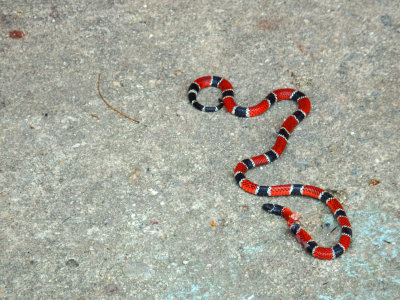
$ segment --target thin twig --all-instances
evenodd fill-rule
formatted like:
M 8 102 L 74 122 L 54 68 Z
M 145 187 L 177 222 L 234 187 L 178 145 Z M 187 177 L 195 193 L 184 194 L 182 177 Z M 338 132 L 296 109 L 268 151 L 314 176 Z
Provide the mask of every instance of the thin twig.
M 139 123 L 139 121 L 132 118 L 119 111 L 110 105 L 105 99 L 102 94 L 100 90 L 100 85 L 101 71 L 98 76 L 98 83 L 97 87 L 98 91 L 100 97 L 107 106 L 119 114 L 125 117 L 134 122 Z

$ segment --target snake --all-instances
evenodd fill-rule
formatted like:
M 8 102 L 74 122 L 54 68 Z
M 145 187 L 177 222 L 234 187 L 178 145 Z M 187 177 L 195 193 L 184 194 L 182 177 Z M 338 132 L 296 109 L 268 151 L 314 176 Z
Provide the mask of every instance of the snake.
M 189 87 L 187 93 L 189 101 L 196 109 L 206 112 L 217 112 L 224 106 L 228 112 L 238 117 L 246 118 L 258 116 L 266 111 L 274 104 L 282 100 L 290 100 L 296 102 L 298 106 L 297 110 L 284 121 L 279 130 L 276 142 L 270 150 L 260 155 L 245 159 L 238 163 L 234 170 L 234 177 L 240 188 L 249 193 L 259 196 L 273 197 L 278 196 L 305 196 L 319 200 L 328 206 L 341 229 L 340 237 L 338 243 L 331 247 L 321 247 L 312 238 L 309 233 L 300 226 L 300 214 L 278 204 L 264 203 L 261 208 L 267 212 L 283 217 L 297 241 L 315 258 L 323 260 L 331 260 L 338 257 L 348 250 L 352 237 L 352 228 L 350 222 L 342 205 L 331 193 L 316 186 L 300 184 L 289 184 L 269 186 L 258 185 L 246 178 L 245 173 L 253 168 L 271 163 L 281 156 L 295 127 L 309 115 L 311 108 L 310 100 L 300 91 L 288 88 L 278 89 L 270 93 L 257 105 L 250 107 L 243 107 L 236 104 L 234 97 L 234 89 L 232 85 L 227 79 L 217 76 L 205 76 L 195 80 Z M 203 89 L 209 87 L 219 88 L 222 94 L 217 106 L 204 106 L 197 99 L 199 92 Z

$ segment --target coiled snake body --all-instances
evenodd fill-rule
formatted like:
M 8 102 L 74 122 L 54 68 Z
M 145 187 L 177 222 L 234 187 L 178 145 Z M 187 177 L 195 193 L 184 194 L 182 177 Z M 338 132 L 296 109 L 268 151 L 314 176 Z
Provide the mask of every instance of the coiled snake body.
M 229 81 L 223 78 L 215 76 L 206 76 L 197 79 L 191 84 L 188 90 L 188 94 L 189 102 L 197 109 L 208 112 L 218 111 L 223 105 L 230 113 L 240 117 L 253 117 L 261 114 L 270 108 L 273 104 L 282 100 L 290 100 L 295 101 L 298 105 L 298 109 L 290 116 L 286 119 L 279 130 L 277 139 L 272 149 L 263 154 L 246 159 L 238 163 L 234 170 L 234 176 L 239 186 L 247 192 L 260 196 L 278 196 L 299 195 L 311 197 L 319 200 L 328 205 L 341 228 L 341 235 L 338 243 L 332 247 L 328 248 L 319 246 L 305 230 L 300 227 L 298 214 L 293 212 L 288 208 L 280 205 L 267 203 L 262 206 L 264 210 L 280 216 L 286 219 L 289 228 L 296 238 L 314 257 L 319 259 L 330 260 L 338 257 L 348 249 L 351 242 L 352 230 L 350 223 L 342 206 L 331 194 L 316 186 L 297 184 L 291 184 L 271 186 L 262 186 L 252 182 L 245 177 L 246 171 L 256 167 L 270 163 L 277 159 L 283 153 L 290 135 L 294 129 L 310 112 L 311 106 L 309 99 L 301 92 L 293 89 L 278 89 L 267 95 L 258 105 L 251 107 L 240 107 L 235 103 L 233 87 Z M 212 107 L 205 107 L 197 101 L 197 96 L 201 89 L 208 87 L 216 87 L 220 89 L 222 93 L 222 97 L 218 106 Z

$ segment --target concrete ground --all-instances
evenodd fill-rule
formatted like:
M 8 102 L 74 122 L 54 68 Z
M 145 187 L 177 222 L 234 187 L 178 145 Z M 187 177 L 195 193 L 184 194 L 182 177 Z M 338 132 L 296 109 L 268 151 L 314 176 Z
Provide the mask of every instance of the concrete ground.
M 387 299 L 398 299 L 400 295 L 400 181 L 400 66 L 400 2 L 395 0 L 365 1 L 226 1 L 186 0 L 83 1 L 68 4 L 64 1 L 2 1 L 0 7 L 0 94 L 0 299 Z M 188 104 L 186 92 L 192 80 L 205 75 L 218 75 L 228 78 L 235 87 L 237 102 L 245 107 L 255 105 L 272 90 L 284 87 L 296 88 L 304 92 L 312 101 L 312 111 L 294 132 L 283 156 L 272 164 L 250 171 L 247 177 L 263 185 L 290 183 L 312 184 L 331 191 L 342 203 L 353 226 L 354 239 L 348 252 L 332 262 L 317 260 L 307 253 L 289 232 L 283 219 L 263 212 L 260 205 L 273 201 L 301 212 L 303 224 L 320 244 L 331 246 L 337 242 L 339 231 L 328 207 L 312 199 L 300 197 L 263 198 L 246 193 L 235 184 L 232 172 L 239 160 L 266 152 L 273 144 L 282 121 L 296 109 L 294 104 L 284 100 L 260 117 L 241 120 L 223 110 L 213 114 L 201 113 Z M 101 70 L 101 91 L 111 105 L 141 122 L 136 124 L 108 108 L 97 93 L 97 76 Z M 209 105 L 217 103 L 218 89 L 208 89 L 201 92 L 198 100 Z

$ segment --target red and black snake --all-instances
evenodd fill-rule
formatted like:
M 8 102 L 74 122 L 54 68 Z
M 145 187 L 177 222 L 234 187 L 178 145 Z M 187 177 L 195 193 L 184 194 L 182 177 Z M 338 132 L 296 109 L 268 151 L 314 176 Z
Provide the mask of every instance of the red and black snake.
M 252 182 L 245 177 L 245 172 L 255 167 L 270 163 L 277 159 L 283 153 L 290 135 L 294 129 L 309 113 L 311 108 L 310 100 L 301 92 L 293 89 L 278 89 L 267 95 L 258 105 L 248 108 L 239 106 L 235 103 L 234 96 L 233 87 L 229 81 L 223 78 L 215 76 L 207 76 L 196 79 L 191 85 L 188 90 L 188 94 L 189 102 L 197 109 L 208 112 L 218 111 L 223 105 L 230 113 L 240 117 L 253 117 L 262 114 L 267 110 L 276 102 L 283 100 L 290 100 L 295 101 L 298 105 L 298 109 L 290 116 L 286 119 L 279 130 L 277 139 L 272 149 L 263 154 L 246 159 L 238 163 L 234 171 L 234 176 L 239 186 L 247 192 L 260 196 L 278 196 L 299 195 L 311 197 L 319 200 L 328 205 L 341 228 L 341 233 L 339 242 L 331 248 L 320 247 L 305 230 L 300 227 L 298 214 L 293 212 L 288 208 L 280 205 L 267 203 L 261 207 L 266 211 L 281 216 L 286 219 L 288 226 L 299 242 L 316 258 L 326 260 L 330 260 L 338 257 L 346 251 L 350 246 L 352 234 L 352 229 L 350 223 L 342 206 L 337 199 L 325 190 L 311 185 L 294 184 L 290 184 L 271 186 L 261 186 Z M 202 89 L 208 87 L 216 87 L 220 89 L 222 93 L 222 97 L 218 106 L 212 107 L 205 107 L 197 101 L 197 95 Z

